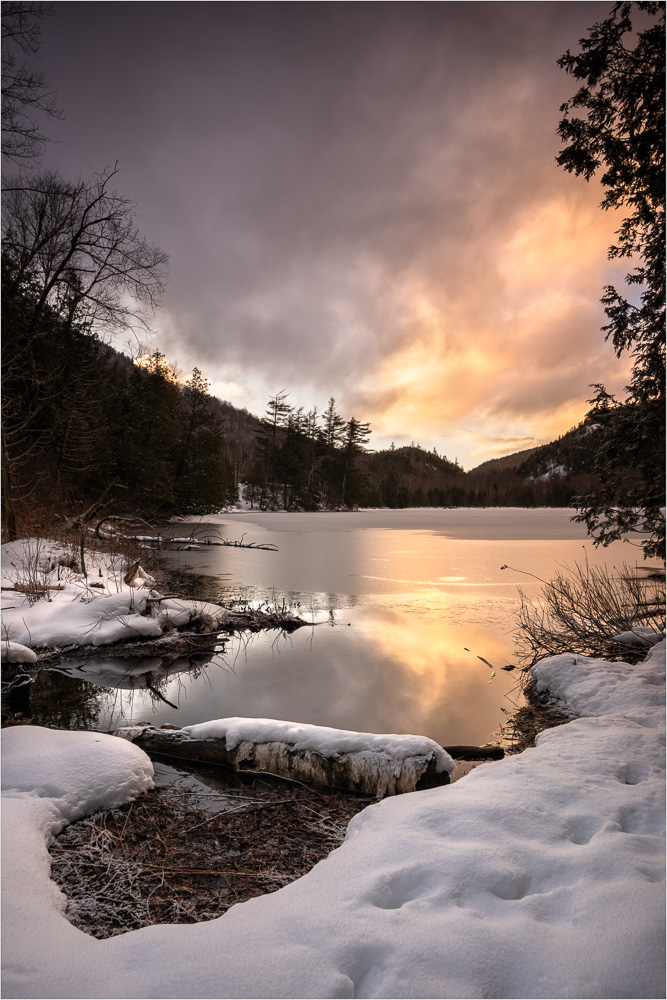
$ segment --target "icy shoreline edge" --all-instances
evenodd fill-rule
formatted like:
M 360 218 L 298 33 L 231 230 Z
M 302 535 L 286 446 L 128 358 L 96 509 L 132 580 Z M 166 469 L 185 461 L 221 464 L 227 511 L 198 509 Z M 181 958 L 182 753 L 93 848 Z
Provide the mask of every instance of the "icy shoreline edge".
M 656 997 L 664 994 L 664 642 L 637 666 L 566 655 L 543 660 L 533 669 L 539 688 L 559 697 L 579 718 L 539 736 L 535 749 L 477 769 L 462 782 L 386 800 L 363 811 L 350 824 L 345 843 L 306 876 L 275 893 L 233 907 L 225 916 L 205 924 L 153 926 L 99 942 L 76 929 L 64 916 L 66 901 L 49 876 L 48 840 L 67 823 L 86 813 L 131 799 L 150 786 L 152 767 L 143 752 L 125 741 L 97 733 L 66 733 L 25 726 L 3 731 L 3 948 L 5 997 L 495 997 Z

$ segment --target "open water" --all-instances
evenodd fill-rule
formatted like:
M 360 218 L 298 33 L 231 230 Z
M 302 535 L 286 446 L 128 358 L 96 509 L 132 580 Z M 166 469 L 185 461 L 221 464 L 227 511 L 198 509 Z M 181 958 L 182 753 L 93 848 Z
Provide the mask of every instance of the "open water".
M 312 625 L 290 634 L 266 632 L 230 640 L 214 657 L 188 673 L 185 664 L 171 665 L 169 674 L 149 662 L 128 676 L 126 664 L 102 659 L 78 665 L 76 673 L 94 703 L 94 724 L 103 729 L 140 721 L 183 725 L 230 716 L 274 718 L 377 733 L 410 732 L 428 736 L 443 744 L 478 744 L 489 741 L 520 702 L 514 674 L 500 668 L 516 661 L 513 645 L 519 586 L 532 597 L 558 568 L 588 558 L 591 564 L 637 562 L 636 550 L 620 544 L 597 551 L 566 509 L 488 509 L 373 511 L 302 514 L 246 512 L 220 515 L 171 527 L 173 535 L 232 540 L 277 545 L 278 551 L 205 545 L 188 551 L 164 551 L 167 565 L 197 574 L 196 592 L 201 598 L 291 607 Z M 148 676 L 154 691 L 144 686 Z

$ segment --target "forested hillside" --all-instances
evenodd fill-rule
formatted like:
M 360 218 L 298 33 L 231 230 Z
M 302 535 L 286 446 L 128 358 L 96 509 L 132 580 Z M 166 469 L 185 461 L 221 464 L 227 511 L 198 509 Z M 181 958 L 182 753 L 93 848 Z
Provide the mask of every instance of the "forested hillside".
M 360 507 L 568 505 L 577 494 L 591 488 L 596 426 L 588 422 L 550 444 L 484 463 L 467 474 L 458 463 L 416 444 L 374 452 L 369 449 L 370 425 L 340 414 L 332 397 L 323 412 L 290 407 L 286 391 L 270 398 L 263 420 L 209 395 L 207 380 L 197 368 L 186 382 L 158 350 L 132 360 L 104 343 L 91 323 L 76 323 L 65 299 L 40 302 L 39 287 L 6 250 L 3 256 L 3 532 L 11 539 L 41 519 L 75 517 L 99 501 L 99 511 L 153 519 L 213 511 L 236 502 L 241 484 L 244 499 L 255 509 L 308 510 Z
M 3 435 L 3 527 L 10 538 L 29 529 L 38 519 L 79 515 L 102 497 L 105 510 L 147 518 L 215 510 L 235 498 L 234 460 L 239 449 L 228 448 L 220 405 L 208 395 L 206 381 L 198 371 L 182 386 L 173 368 L 158 351 L 134 362 L 105 345 L 94 333 L 68 321 L 51 306 L 42 309 L 37 326 L 29 328 L 35 304 L 31 290 L 14 281 L 10 261 L 3 261 L 2 323 L 3 327 Z
M 343 420 L 332 397 L 325 412 L 296 410 L 288 405 L 286 392 L 271 398 L 256 439 L 253 457 L 245 477 L 244 499 L 257 509 L 309 510 L 351 507 L 472 506 L 570 506 L 574 497 L 596 485 L 596 476 L 589 471 L 595 462 L 595 429 L 588 423 L 568 433 L 556 442 L 485 463 L 466 473 L 458 463 L 416 444 L 373 452 L 368 446 L 370 426 L 354 419 Z

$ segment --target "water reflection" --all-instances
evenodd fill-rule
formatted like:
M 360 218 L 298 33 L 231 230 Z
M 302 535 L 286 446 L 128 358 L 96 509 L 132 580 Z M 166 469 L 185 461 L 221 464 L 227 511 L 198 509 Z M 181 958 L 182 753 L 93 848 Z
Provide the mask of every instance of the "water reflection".
M 54 682 L 61 700 L 60 719 L 105 729 L 142 720 L 185 725 L 225 716 L 269 717 L 363 731 L 420 733 L 445 744 L 487 742 L 517 701 L 514 676 L 499 669 L 513 660 L 513 615 L 518 603 L 517 584 L 535 594 L 541 585 L 535 578 L 501 568 L 505 563 L 548 580 L 558 566 L 581 558 L 583 546 L 592 565 L 628 556 L 619 546 L 597 551 L 580 537 L 581 526 L 569 526 L 569 512 L 534 511 L 475 513 L 477 535 L 466 539 L 451 529 L 446 510 L 421 517 L 410 511 L 353 515 L 281 515 L 222 517 L 216 523 L 226 537 L 277 544 L 279 551 L 204 546 L 198 550 L 164 553 L 165 564 L 175 573 L 192 570 L 197 577 L 181 576 L 181 586 L 189 580 L 192 594 L 206 599 L 292 607 L 313 625 L 290 635 L 274 632 L 234 637 L 206 660 L 133 661 L 104 658 L 62 665 L 68 676 Z M 80 685 L 79 695 L 64 694 L 64 684 Z M 480 656 L 496 667 L 495 678 Z M 179 524 L 177 534 L 187 535 L 187 527 Z
M 406 614 L 389 607 L 325 608 L 328 595 L 321 595 L 314 616 L 319 623 L 294 633 L 261 633 L 233 638 L 215 655 L 195 660 L 127 659 L 101 657 L 61 665 L 59 687 L 67 676 L 73 686 L 83 685 L 89 705 L 91 687 L 98 686 L 93 725 L 104 730 L 141 721 L 187 725 L 207 719 L 235 715 L 290 719 L 338 728 L 380 732 L 416 732 L 445 743 L 482 743 L 503 720 L 501 705 L 512 707 L 505 697 L 515 684 L 510 675 L 499 673 L 490 685 L 491 670 L 476 657 L 482 655 L 497 666 L 507 662 L 508 644 L 489 631 L 434 621 L 427 616 Z

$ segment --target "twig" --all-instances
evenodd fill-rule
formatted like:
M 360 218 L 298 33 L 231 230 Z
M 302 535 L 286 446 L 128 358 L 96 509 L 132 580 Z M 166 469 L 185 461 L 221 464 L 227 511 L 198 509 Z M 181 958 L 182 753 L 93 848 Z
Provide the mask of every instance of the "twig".
M 240 815 L 253 812 L 261 809 L 270 808 L 281 804 L 290 803 L 295 804 L 293 797 L 288 799 L 276 800 L 266 803 L 259 803 L 256 805 L 237 810 L 222 811 L 213 815 L 202 822 L 185 830 L 185 834 L 190 833 L 217 819 L 224 818 L 229 816 Z

